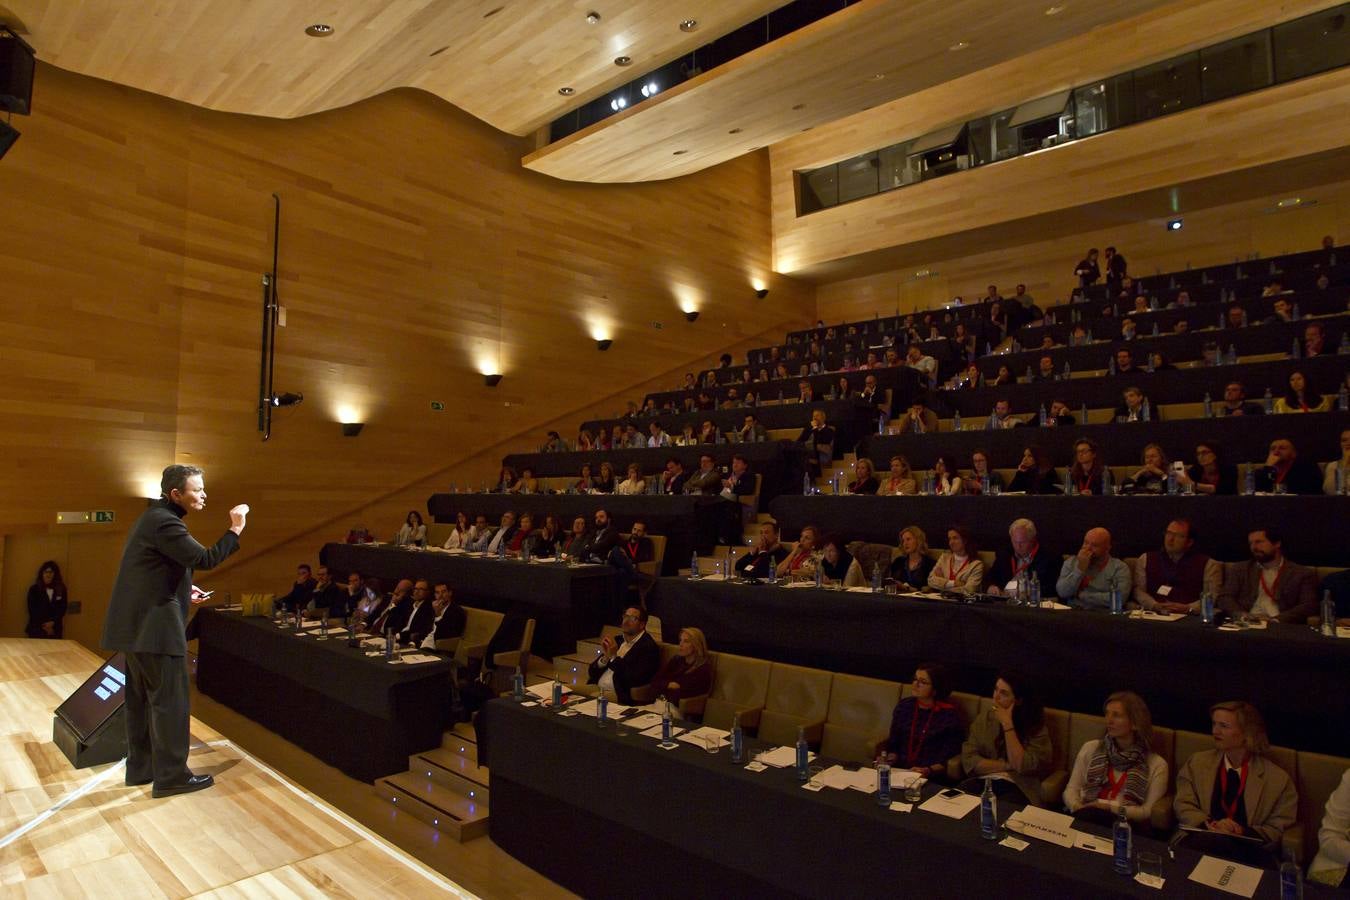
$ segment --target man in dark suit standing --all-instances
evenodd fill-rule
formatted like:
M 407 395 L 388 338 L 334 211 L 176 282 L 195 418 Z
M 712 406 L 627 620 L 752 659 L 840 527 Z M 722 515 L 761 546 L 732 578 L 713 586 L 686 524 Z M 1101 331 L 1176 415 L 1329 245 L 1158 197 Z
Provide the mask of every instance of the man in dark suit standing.
M 212 569 L 238 549 L 238 536 L 244 529 L 249 506 L 241 504 L 230 510 L 231 528 L 209 549 L 196 542 L 182 521 L 189 511 L 204 509 L 207 496 L 200 467 L 173 464 L 163 471 L 160 496 L 135 523 L 128 537 L 109 607 L 101 644 L 104 649 L 125 652 L 127 659 L 126 721 L 128 750 L 126 785 L 153 784 L 152 795 L 157 798 L 201 790 L 213 785 L 212 775 L 192 773 L 186 766 L 189 746 L 189 679 L 186 663 L 185 621 L 193 590 L 193 569 Z
M 610 635 L 603 637 L 601 655 L 589 666 L 588 683 L 596 684 L 604 691 L 612 692 L 620 703 L 632 703 L 631 688 L 649 683 L 660 668 L 660 650 L 656 642 L 646 631 L 647 612 L 633 605 L 625 610 L 621 622 L 622 640 L 617 641 Z

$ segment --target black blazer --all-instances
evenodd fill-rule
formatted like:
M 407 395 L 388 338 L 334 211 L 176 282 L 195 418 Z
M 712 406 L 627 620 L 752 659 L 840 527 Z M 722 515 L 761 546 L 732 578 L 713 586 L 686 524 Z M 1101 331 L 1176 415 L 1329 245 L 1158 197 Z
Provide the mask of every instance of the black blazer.
M 588 683 L 595 684 L 607 668 L 612 671 L 615 690 L 619 703 L 632 704 L 631 687 L 648 684 L 660 668 L 660 648 L 650 634 L 645 631 L 622 658 L 617 656 L 605 666 L 601 666 L 598 659 L 590 664 L 588 672 Z
M 101 642 L 102 649 L 181 656 L 186 654 L 185 629 L 194 569 L 213 569 L 239 548 L 238 536 L 228 529 L 211 548 L 205 548 L 192 537 L 183 521 L 186 510 L 172 501 L 162 499 L 153 503 L 133 526 L 127 540 L 110 601 Z
M 432 617 L 427 623 L 427 628 L 414 634 L 414 642 L 419 645 L 426 639 L 429 634 L 433 634 L 436 641 L 462 636 L 466 623 L 466 614 L 463 608 L 457 604 L 452 602 L 442 615 L 439 620 L 435 619 L 433 608 Z
M 425 636 L 432 629 L 435 616 L 432 602 L 429 598 L 421 604 L 414 613 L 410 603 L 407 614 L 403 615 L 401 625 L 397 628 L 396 633 L 400 639 L 404 641 L 403 634 L 406 630 L 408 635 L 407 639 L 415 643 L 419 642 L 419 636 Z
M 1048 552 L 1046 548 L 1040 546 L 1029 567 L 1030 573 L 1036 577 L 1041 586 L 1043 595 L 1053 594 L 1063 562 L 1062 554 Z M 1013 559 L 1010 547 L 1002 547 L 996 553 L 994 562 L 988 573 L 988 585 L 997 587 L 1001 592 L 1013 578 Z
M 63 631 L 63 619 L 68 603 L 65 587 L 55 587 L 51 599 L 47 595 L 47 589 L 40 583 L 36 583 L 29 588 L 27 596 L 28 622 L 24 632 L 30 637 L 48 637 L 41 627 L 48 622 L 54 623 L 52 638 L 61 638 Z

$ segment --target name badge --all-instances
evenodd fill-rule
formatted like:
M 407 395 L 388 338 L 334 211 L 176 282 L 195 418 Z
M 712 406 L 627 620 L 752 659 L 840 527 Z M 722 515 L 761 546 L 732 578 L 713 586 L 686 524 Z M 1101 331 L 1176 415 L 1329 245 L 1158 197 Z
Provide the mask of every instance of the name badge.
M 1158 596 L 1165 597 L 1169 596 L 1172 591 L 1172 587 L 1168 585 L 1162 585 L 1155 592 Z
M 1004 590 L 1010 594 L 1016 594 L 1018 589 L 1018 583 L 1016 579 L 1012 579 L 1006 584 Z

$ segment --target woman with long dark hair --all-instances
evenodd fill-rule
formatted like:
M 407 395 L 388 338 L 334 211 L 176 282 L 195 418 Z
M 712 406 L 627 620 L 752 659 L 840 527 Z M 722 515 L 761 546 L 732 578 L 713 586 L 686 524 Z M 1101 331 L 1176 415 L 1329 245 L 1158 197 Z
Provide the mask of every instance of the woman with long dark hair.
M 991 781 L 995 792 L 1021 802 L 1042 806 L 1041 780 L 1049 772 L 1053 756 L 1049 733 L 1045 725 L 1043 705 L 1028 681 L 1017 675 L 1004 671 L 996 680 L 992 697 L 992 705 L 971 724 L 969 735 L 962 747 L 962 766 L 967 779 L 961 787 L 969 792 L 980 793 L 983 777 L 1001 774 L 1007 777 Z
M 42 563 L 37 572 L 34 584 L 30 586 L 27 597 L 28 621 L 24 632 L 30 637 L 48 639 L 61 639 L 63 632 L 63 618 L 68 605 L 67 589 L 57 562 L 49 560 Z

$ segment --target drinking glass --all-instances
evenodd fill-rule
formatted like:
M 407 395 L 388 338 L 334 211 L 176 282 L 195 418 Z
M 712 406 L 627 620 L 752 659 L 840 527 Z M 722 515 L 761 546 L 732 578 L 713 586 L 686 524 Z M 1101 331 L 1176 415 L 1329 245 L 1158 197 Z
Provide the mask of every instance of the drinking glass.
M 1163 882 L 1162 869 L 1162 859 L 1159 854 L 1150 852 L 1140 851 L 1137 855 L 1137 879 L 1151 887 L 1160 888 Z

